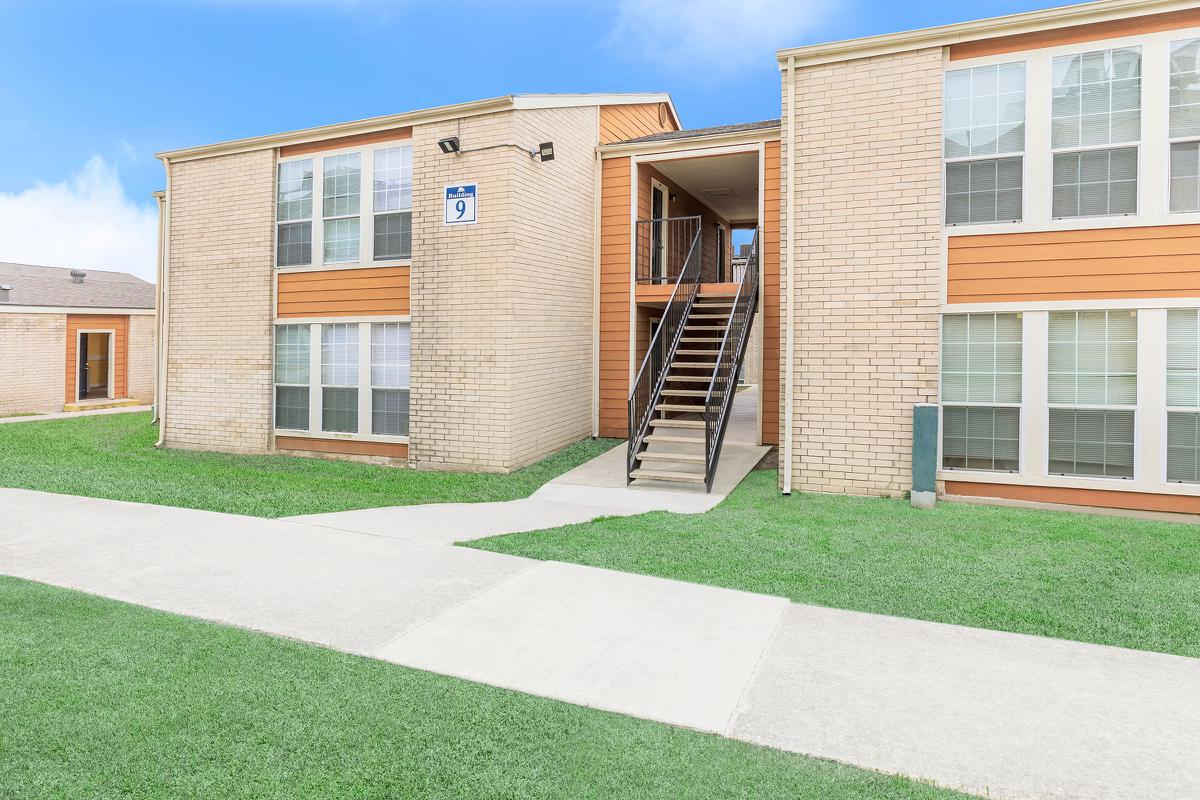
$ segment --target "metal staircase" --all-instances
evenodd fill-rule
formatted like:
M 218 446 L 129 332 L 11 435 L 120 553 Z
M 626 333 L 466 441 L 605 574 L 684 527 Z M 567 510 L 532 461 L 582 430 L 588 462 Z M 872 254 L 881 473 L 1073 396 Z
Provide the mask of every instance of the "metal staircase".
M 747 260 L 735 276 L 736 289 L 720 293 L 701 292 L 701 233 L 699 224 L 657 330 L 651 341 L 629 397 L 629 434 L 627 460 L 627 482 L 646 480 L 701 484 L 710 492 L 737 386 L 737 379 L 745 354 L 758 302 L 758 231 L 754 235 Z M 656 370 L 655 353 L 662 353 L 661 367 Z

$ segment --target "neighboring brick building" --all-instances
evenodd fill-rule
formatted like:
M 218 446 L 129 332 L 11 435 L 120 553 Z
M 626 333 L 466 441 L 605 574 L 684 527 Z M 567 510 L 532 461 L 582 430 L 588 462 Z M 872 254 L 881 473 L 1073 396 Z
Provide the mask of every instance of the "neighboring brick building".
M 155 286 L 128 274 L 5 263 L 0 263 L 0 416 L 153 403 L 154 397 L 155 326 L 154 322 Z

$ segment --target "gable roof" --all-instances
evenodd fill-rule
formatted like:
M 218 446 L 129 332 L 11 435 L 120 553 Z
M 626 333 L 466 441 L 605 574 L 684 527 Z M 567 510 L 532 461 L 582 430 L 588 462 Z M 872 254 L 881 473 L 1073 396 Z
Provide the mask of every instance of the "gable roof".
M 11 287 L 7 301 L 0 306 L 32 306 L 78 308 L 151 309 L 155 307 L 155 285 L 127 273 L 87 269 L 83 282 L 79 283 L 72 282 L 70 268 L 51 267 L 0 262 L 0 285 Z
M 1005 36 L 1040 32 L 1062 28 L 1195 8 L 1195 0 L 1096 0 L 1098 1 L 914 30 L 779 50 L 776 57 L 781 66 L 805 66 L 863 58 Z
M 179 161 L 319 141 L 324 139 L 377 132 L 396 128 L 511 110 L 622 105 L 665 102 L 678 128 L 682 126 L 669 93 L 654 93 L 513 94 L 463 103 L 410 111 L 401 113 L 286 132 L 246 138 L 156 153 L 154 157 L 166 161 Z

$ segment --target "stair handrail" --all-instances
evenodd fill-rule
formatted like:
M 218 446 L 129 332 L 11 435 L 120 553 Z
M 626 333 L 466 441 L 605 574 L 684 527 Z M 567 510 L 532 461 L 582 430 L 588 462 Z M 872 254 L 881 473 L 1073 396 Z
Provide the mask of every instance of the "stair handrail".
M 644 440 L 672 363 L 675 358 L 686 320 L 698 293 L 701 275 L 701 252 L 702 228 L 699 216 L 671 219 L 694 221 L 695 231 L 686 259 L 665 307 L 658 327 L 650 342 L 641 366 L 631 387 L 628 402 L 627 484 L 632 481 L 632 473 L 637 466 L 637 459 L 644 445 Z M 663 357 L 663 368 L 657 376 L 652 375 L 653 355 L 661 343 L 669 340 L 670 344 Z M 636 308 L 631 308 L 631 314 L 636 314 Z
M 735 296 L 705 399 L 704 409 L 705 437 L 705 483 L 707 491 L 711 491 L 732 404 L 737 391 L 737 373 L 743 357 L 757 307 L 759 286 L 758 263 L 759 230 L 756 228 L 753 234 L 744 271 Z

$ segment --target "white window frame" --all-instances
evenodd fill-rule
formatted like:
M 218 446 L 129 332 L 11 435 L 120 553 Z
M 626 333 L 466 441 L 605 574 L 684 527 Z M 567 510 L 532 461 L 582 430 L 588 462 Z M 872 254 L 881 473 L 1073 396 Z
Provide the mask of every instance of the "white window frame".
M 1025 65 L 1025 120 L 1024 143 L 1022 151 L 1009 151 L 993 154 L 960 156 L 948 158 L 945 154 L 945 130 L 944 119 L 940 129 L 941 181 L 940 207 L 941 211 L 941 224 L 944 230 L 962 234 L 966 231 L 972 234 L 978 233 L 978 229 L 984 227 L 997 227 L 1010 231 L 1014 226 L 1021 225 L 1027 218 L 1027 205 L 1030 188 L 1026 154 L 1029 149 L 1030 82 L 1028 65 L 1021 53 L 1007 53 L 1002 57 L 985 60 L 972 60 L 966 67 L 959 64 L 967 62 L 947 62 L 942 78 L 943 94 L 946 73 L 983 66 L 996 66 L 1004 64 L 1021 63 Z M 971 222 L 947 223 L 946 218 L 947 187 L 946 182 L 947 166 L 953 164 L 1001 160 L 1020 157 L 1021 161 L 1022 187 L 1022 219 L 1011 221 Z
M 277 157 L 274 175 L 273 208 L 278 201 L 278 164 L 309 159 L 314 162 L 311 260 L 309 264 L 275 268 L 276 273 L 381 267 L 412 266 L 412 257 L 374 261 L 373 208 L 374 150 L 413 144 L 412 137 L 310 152 L 286 157 Z M 357 261 L 349 262 L 324 263 L 323 175 L 325 157 L 359 153 L 361 171 L 359 213 L 359 257 Z M 278 220 L 276 220 L 272 249 L 272 264 L 278 262 Z M 417 199 L 414 163 L 413 208 L 414 218 Z
M 312 353 L 313 347 L 311 326 L 296 323 L 291 320 L 278 320 L 273 324 L 272 335 L 272 362 L 271 366 L 272 388 L 272 429 L 281 435 L 301 435 L 312 432 Z M 275 371 L 276 367 L 276 353 L 279 327 L 309 327 L 309 380 L 308 384 L 284 383 L 279 383 L 276 379 Z M 277 420 L 278 404 L 278 395 L 277 391 L 278 387 L 293 388 L 307 388 L 309 392 L 309 417 L 307 430 L 279 428 Z
M 942 166 L 941 209 L 944 241 L 954 235 L 1118 228 L 1173 224 L 1200 224 L 1200 212 L 1169 212 L 1169 42 L 1200 37 L 1200 26 L 1071 44 L 1027 51 L 1018 55 L 1026 64 L 1026 143 L 1023 163 L 1024 175 L 1023 220 L 1019 223 L 981 223 L 953 226 L 945 226 L 945 165 Z M 1133 46 L 1142 47 L 1142 80 L 1141 131 L 1138 146 L 1138 213 L 1129 215 L 1052 218 L 1053 165 L 1051 146 L 1052 61 L 1056 56 Z M 943 64 L 945 71 L 1016 61 L 1012 53 L 951 61 L 946 53 Z
M 274 397 L 272 407 L 272 429 L 275 437 L 282 437 L 398 443 L 409 443 L 410 436 L 390 436 L 371 433 L 371 325 L 375 323 L 393 322 L 411 325 L 411 315 L 383 315 L 379 316 L 361 316 L 306 318 L 282 318 L 274 320 L 274 326 L 305 325 L 310 326 L 309 373 L 309 430 L 303 431 L 275 428 Z M 359 350 L 358 367 L 358 432 L 334 432 L 322 430 L 322 417 L 323 383 L 321 379 L 321 326 L 334 324 L 357 325 Z M 274 375 L 274 346 L 272 346 L 272 379 Z M 410 410 L 412 389 L 410 376 Z
M 1167 139 L 1167 153 L 1165 183 L 1165 209 L 1172 218 L 1200 213 L 1200 211 L 1171 211 L 1170 206 L 1171 181 L 1170 170 L 1170 153 L 1173 145 L 1180 144 L 1196 143 L 1200 142 L 1200 133 L 1182 137 L 1170 137 L 1170 79 L 1171 75 L 1170 56 L 1170 47 L 1172 43 L 1200 39 L 1200 34 L 1193 36 L 1172 36 L 1168 42 L 1166 57 L 1167 63 L 1165 80 L 1167 96 L 1166 105 L 1166 117 L 1164 122 Z

